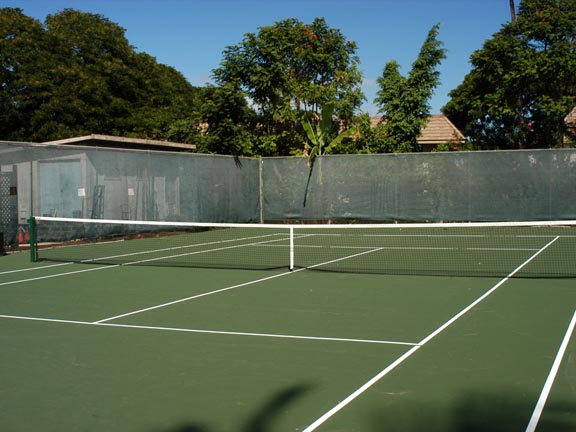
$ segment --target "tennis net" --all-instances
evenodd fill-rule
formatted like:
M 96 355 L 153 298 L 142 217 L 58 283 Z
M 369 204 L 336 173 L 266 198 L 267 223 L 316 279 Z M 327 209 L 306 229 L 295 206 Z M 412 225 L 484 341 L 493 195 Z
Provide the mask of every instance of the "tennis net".
M 43 260 L 115 265 L 155 265 L 242 269 L 308 269 L 345 272 L 422 275 L 517 277 L 576 277 L 576 221 L 535 222 L 395 224 L 246 224 L 162 222 L 36 217 L 31 222 L 32 255 L 34 260 Z

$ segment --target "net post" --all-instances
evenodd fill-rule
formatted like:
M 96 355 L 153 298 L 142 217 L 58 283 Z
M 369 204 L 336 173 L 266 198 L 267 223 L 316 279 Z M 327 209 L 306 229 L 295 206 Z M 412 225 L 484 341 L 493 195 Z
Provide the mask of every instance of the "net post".
M 259 198 L 260 224 L 264 223 L 264 204 L 263 183 L 263 158 L 259 156 L 259 162 L 258 166 L 259 172 Z
M 290 225 L 290 260 L 289 269 L 291 272 L 294 268 L 294 227 Z
M 35 219 L 32 215 L 28 220 L 29 239 L 30 251 L 30 262 L 37 262 L 37 258 L 38 258 L 37 254 L 36 233 L 36 226 Z

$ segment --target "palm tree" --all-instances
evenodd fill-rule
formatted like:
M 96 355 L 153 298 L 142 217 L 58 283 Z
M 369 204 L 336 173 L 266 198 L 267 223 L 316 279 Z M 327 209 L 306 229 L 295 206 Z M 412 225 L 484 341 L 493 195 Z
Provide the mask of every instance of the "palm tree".
M 304 198 L 303 205 L 305 208 L 314 164 L 317 157 L 328 153 L 344 139 L 356 133 L 357 128 L 353 127 L 340 132 L 336 138 L 330 139 L 333 127 L 333 115 L 335 108 L 335 102 L 330 102 L 322 107 L 320 118 L 314 129 L 311 123 L 306 112 L 303 113 L 301 123 L 306 133 L 308 141 L 305 144 L 304 154 L 308 156 L 308 160 L 310 168 Z

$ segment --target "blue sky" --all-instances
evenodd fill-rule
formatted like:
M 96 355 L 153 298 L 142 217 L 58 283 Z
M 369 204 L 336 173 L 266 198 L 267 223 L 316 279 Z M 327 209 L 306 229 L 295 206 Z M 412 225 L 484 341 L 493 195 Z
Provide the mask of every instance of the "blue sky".
M 439 68 L 442 83 L 431 100 L 432 112 L 439 113 L 442 106 L 449 100 L 448 93 L 459 85 L 470 69 L 469 56 L 505 24 L 510 20 L 509 0 L 232 0 L 1 0 L 0 6 L 22 8 L 25 14 L 43 22 L 47 15 L 69 8 L 101 14 L 125 29 L 127 39 L 137 50 L 155 56 L 157 61 L 176 68 L 194 85 L 203 85 L 211 80 L 211 71 L 219 66 L 224 48 L 241 42 L 245 33 L 257 32 L 259 27 L 271 25 L 286 18 L 295 18 L 309 24 L 317 17 L 325 17 L 328 26 L 341 30 L 345 37 L 357 43 L 361 69 L 364 77 L 363 88 L 367 101 L 361 109 L 373 115 L 378 114 L 373 102 L 378 88 L 376 82 L 388 60 L 396 60 L 402 66 L 401 73 L 408 73 L 430 28 L 437 23 L 441 25 L 438 39 L 442 41 L 448 55 Z

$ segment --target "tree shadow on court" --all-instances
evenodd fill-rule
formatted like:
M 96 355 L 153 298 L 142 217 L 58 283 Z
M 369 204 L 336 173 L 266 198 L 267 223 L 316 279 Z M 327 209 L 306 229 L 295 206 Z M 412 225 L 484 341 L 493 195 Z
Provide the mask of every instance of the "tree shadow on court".
M 170 429 L 170 430 L 166 432 L 209 432 L 209 429 L 202 426 L 196 425 L 188 424 L 186 425 L 180 426 L 174 429 Z
M 411 432 L 415 431 L 438 432 L 498 432 L 525 431 L 534 409 L 534 401 L 526 399 L 515 389 L 502 389 L 494 392 L 470 392 L 462 395 L 452 403 L 431 403 L 425 400 L 403 403 L 400 410 L 393 408 L 395 404 L 388 405 L 380 411 L 373 413 L 367 432 Z M 557 432 L 575 431 L 576 421 L 573 416 L 574 404 L 568 403 L 547 403 L 545 408 L 546 412 L 545 430 Z M 539 425 L 544 426 L 542 420 Z
M 498 432 L 525 431 L 534 408 L 534 401 L 526 399 L 514 389 L 501 389 L 500 391 L 486 392 L 479 391 L 466 393 L 455 399 L 453 403 L 423 400 L 401 401 L 398 407 L 395 403 L 385 402 L 380 409 L 359 420 L 360 424 L 354 424 L 355 429 L 365 432 Z M 276 423 L 281 415 L 285 415 L 290 405 L 310 391 L 313 386 L 307 385 L 300 385 L 287 388 L 277 393 L 245 422 L 233 431 L 238 432 L 270 432 L 278 429 Z M 538 424 L 551 432 L 571 432 L 575 431 L 574 403 L 546 403 L 546 420 Z M 213 432 L 216 430 L 204 425 L 189 423 L 161 432 Z M 404 394 L 385 396 L 403 398 Z
M 486 431 L 495 432 L 507 432 L 517 430 L 525 431 L 535 408 L 535 401 L 523 397 L 514 390 L 508 391 L 504 390 L 496 393 L 476 393 L 468 394 L 460 400 L 453 411 L 453 431 L 482 432 Z M 548 401 L 545 406 L 545 419 L 541 418 L 538 424 L 546 430 L 557 432 L 566 432 L 576 430 L 576 420 L 572 415 L 571 419 L 565 414 L 574 413 L 574 403 L 559 403 Z
M 290 405 L 294 403 L 297 399 L 301 398 L 312 389 L 312 385 L 306 384 L 289 387 L 277 393 L 246 421 L 244 425 L 239 425 L 235 431 L 240 432 L 267 432 L 272 431 L 275 421 L 288 410 Z M 175 428 L 170 429 L 164 432 L 214 432 L 208 426 L 190 423 L 186 423 Z

